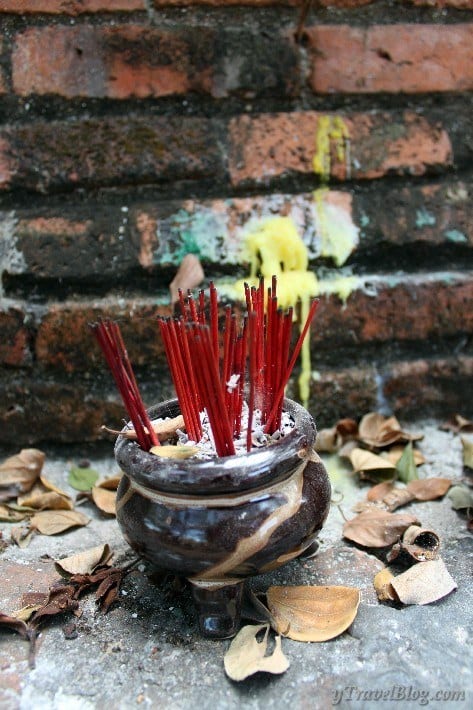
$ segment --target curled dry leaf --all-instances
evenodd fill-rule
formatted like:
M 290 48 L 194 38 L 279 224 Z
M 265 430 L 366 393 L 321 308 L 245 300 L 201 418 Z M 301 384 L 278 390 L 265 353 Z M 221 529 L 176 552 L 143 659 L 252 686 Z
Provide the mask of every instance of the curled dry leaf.
M 382 457 L 364 449 L 357 447 L 350 452 L 349 457 L 355 473 L 362 473 L 368 476 L 374 475 L 376 477 L 381 476 L 392 479 L 396 476 L 396 468 L 393 464 Z
M 184 419 L 182 415 L 179 415 L 173 418 L 155 420 L 151 422 L 151 426 L 158 437 L 159 441 L 165 441 L 176 434 L 177 430 L 185 429 Z M 137 439 L 136 431 L 132 428 L 123 430 L 117 430 L 111 429 L 103 425 L 101 428 L 105 431 L 116 436 L 120 435 L 127 439 L 133 440 Z M 145 431 L 147 432 L 146 426 Z
M 334 427 L 318 431 L 315 448 L 317 452 L 335 453 L 348 441 L 355 439 L 358 433 L 358 426 L 355 420 L 346 418 L 339 421 Z
M 92 498 L 96 506 L 103 512 L 109 515 L 116 515 L 116 490 L 109 490 L 100 486 L 97 486 L 92 489 Z
M 21 619 L 15 616 L 11 616 L 4 613 L 0 611 L 0 629 L 5 628 L 14 631 L 19 634 L 24 638 L 28 638 L 28 628 L 26 623 Z
M 33 488 L 27 493 L 17 498 L 18 505 L 28 507 L 37 510 L 73 510 L 73 504 L 69 496 L 65 494 L 60 494 L 52 490 L 48 490 L 41 484 L 35 484 Z
M 241 681 L 257 672 L 263 671 L 275 674 L 285 673 L 289 666 L 289 662 L 282 652 L 280 636 L 276 637 L 274 650 L 271 655 L 266 656 L 268 641 L 269 626 L 264 624 L 255 626 L 251 625 L 244 626 L 232 641 L 224 659 L 225 672 L 233 681 Z M 265 636 L 259 643 L 256 637 L 265 628 Z
M 167 445 L 161 446 L 161 445 L 150 448 L 149 452 L 161 458 L 182 459 L 187 459 L 199 453 L 198 447 L 192 446 L 179 446 Z
M 75 554 L 66 558 L 55 561 L 55 568 L 61 576 L 68 578 L 72 575 L 81 574 L 92 574 L 96 568 L 100 566 L 110 565 L 113 554 L 108 544 L 103 544 Z
M 375 575 L 373 582 L 375 590 L 380 601 L 399 601 L 398 597 L 391 583 L 394 576 L 389 567 L 385 567 Z
M 71 585 L 60 584 L 60 585 L 51 587 L 47 598 L 41 606 L 32 616 L 29 623 L 30 627 L 37 629 L 48 617 L 55 616 L 69 611 L 73 611 L 77 610 L 79 605 L 75 595 L 75 588 Z
M 420 563 L 413 566 L 403 573 L 393 578 L 392 585 L 402 603 L 407 604 L 417 604 L 422 605 L 434 602 L 452 592 L 452 591 L 458 587 L 446 568 L 443 561 L 440 557 L 439 559 Z
M 463 464 L 467 467 L 473 469 L 473 440 L 462 436 L 461 440 L 463 452 Z
M 448 430 L 452 431 L 456 433 L 462 432 L 469 433 L 473 432 L 473 421 L 469 420 L 461 415 L 456 413 L 451 419 L 441 426 L 441 429 Z
M 410 559 L 410 563 L 415 562 L 424 562 L 430 560 L 437 559 L 439 554 L 440 540 L 436 532 L 430 530 L 424 529 L 414 525 L 409 527 L 404 533 L 401 541 L 393 546 L 387 556 L 387 561 L 391 562 L 398 558 Z
M 389 493 L 384 497 L 383 502 L 387 509 L 387 510 L 391 512 L 398 508 L 411 502 L 415 498 L 412 492 L 407 489 L 409 488 L 402 488 L 396 487 Z
M 120 474 L 103 480 L 98 483 L 97 487 L 102 488 L 106 490 L 116 491 L 119 485 L 122 478 L 121 472 Z
M 410 481 L 407 486 L 407 490 L 412 493 L 416 500 L 421 501 L 430 501 L 444 496 L 450 488 L 453 482 L 449 479 L 437 477 L 432 477 L 432 478 Z
M 336 637 L 345 631 L 351 624 L 355 618 L 360 601 L 360 591 L 356 588 L 340 586 L 297 586 L 293 587 L 279 586 L 269 587 L 267 594 L 267 603 L 272 616 L 271 623 L 277 632 L 294 640 L 320 642 Z
M 411 434 L 402 430 L 399 422 L 394 416 L 387 418 L 381 414 L 372 412 L 365 415 L 360 422 L 358 436 L 359 440 L 368 445 L 377 448 L 382 448 L 398 442 L 418 440 L 422 438 L 422 434 Z
M 173 280 L 170 284 L 171 304 L 176 303 L 179 299 L 179 288 L 185 293 L 195 288 L 201 284 L 205 276 L 201 263 L 197 255 L 189 253 L 184 256 Z
M 420 523 L 415 516 L 408 514 L 397 514 L 382 510 L 366 510 L 344 524 L 343 531 L 343 536 L 348 539 L 356 543 L 365 547 L 381 548 L 391 545 L 397 541 L 405 530 L 411 525 Z
M 34 531 L 30 526 L 26 525 L 12 528 L 11 533 L 11 540 L 17 545 L 21 548 L 26 548 L 30 544 Z
M 30 513 L 27 511 L 21 511 L 13 509 L 6 505 L 0 505 L 0 522 L 5 522 L 14 523 L 23 521 Z
M 29 491 L 39 477 L 45 460 L 45 454 L 41 451 L 37 449 L 22 449 L 20 453 L 6 459 L 0 466 L 0 489 L 7 489 L 9 497 L 14 497 L 19 494 Z
M 56 511 L 41 511 L 37 513 L 31 518 L 30 523 L 32 528 L 45 535 L 55 535 L 65 531 L 73 527 L 83 526 L 87 525 L 90 519 L 79 511 L 68 511 L 58 510 Z

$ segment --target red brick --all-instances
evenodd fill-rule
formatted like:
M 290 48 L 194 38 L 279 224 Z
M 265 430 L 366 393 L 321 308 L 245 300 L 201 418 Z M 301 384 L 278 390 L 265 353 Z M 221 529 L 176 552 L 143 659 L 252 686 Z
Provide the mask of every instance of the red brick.
M 130 12 L 140 10 L 146 10 L 146 4 L 145 0 L 0 0 L 0 12 L 26 14 L 32 13 L 76 15 L 84 13 L 107 12 Z
M 327 25 L 308 28 L 307 33 L 310 42 L 312 66 L 311 85 L 316 93 L 373 93 L 378 92 L 401 93 L 417 93 L 437 91 L 465 91 L 473 89 L 473 24 L 433 25 L 404 24 L 373 26 L 366 28 L 343 25 Z
M 312 335 L 312 344 L 316 351 L 331 350 L 347 345 L 378 344 L 393 342 L 420 342 L 432 339 L 443 339 L 461 335 L 468 335 L 473 329 L 473 278 L 467 274 L 434 274 L 391 277 L 384 276 L 366 277 L 366 289 L 355 290 L 349 297 L 344 308 L 336 296 L 322 298 Z
M 169 179 L 186 180 L 218 179 L 223 173 L 223 159 L 212 121 L 201 118 L 160 117 L 137 118 L 130 116 L 126 118 L 111 118 L 64 122 L 46 122 L 4 127 L 0 132 L 0 189 L 19 188 L 46 192 L 51 189 L 101 185 L 106 186 L 133 184 L 159 183 Z
M 198 34 L 185 29 L 179 32 L 136 26 L 97 27 L 86 25 L 79 25 L 74 27 L 58 26 L 31 28 L 17 35 L 12 55 L 12 71 L 14 91 L 20 95 L 39 94 L 58 94 L 69 98 L 77 96 L 118 98 L 142 97 L 158 97 L 195 91 L 209 91 L 214 38 L 211 31 L 201 27 Z
M 17 367 L 31 364 L 32 359 L 30 345 L 31 337 L 27 327 L 25 325 L 25 313 L 19 308 L 13 306 L 0 311 L 0 331 L 2 335 L 0 339 L 0 363 Z
M 420 416 L 437 417 L 444 421 L 451 415 L 471 410 L 471 402 L 468 397 L 473 376 L 473 358 L 465 355 L 461 355 L 450 358 L 408 361 L 395 363 L 386 368 L 382 375 L 384 395 L 396 414 L 405 418 L 416 418 Z
M 348 178 L 375 178 L 390 174 L 422 175 L 434 169 L 452 166 L 452 151 L 449 136 L 443 127 L 430 122 L 424 117 L 408 111 L 402 114 L 382 112 L 372 113 L 334 114 L 337 118 L 342 119 L 349 137 L 350 149 L 341 157 L 337 152 L 337 141 L 330 140 L 329 175 L 340 180 Z M 312 111 L 289 113 L 245 115 L 231 119 L 229 129 L 229 170 L 233 184 L 254 182 L 265 183 L 272 178 L 301 174 L 313 174 L 317 135 L 321 118 L 328 115 Z M 348 155 L 350 164 L 345 164 Z
M 171 315 L 171 307 L 165 305 L 157 306 L 155 298 L 141 299 L 117 299 L 89 301 L 73 301 L 51 305 L 40 321 L 35 342 L 35 353 L 38 363 L 70 372 L 93 368 L 106 369 L 105 361 L 87 324 L 102 318 L 111 318 L 119 322 L 130 358 L 134 366 L 163 364 L 164 352 L 156 318 L 160 315 Z
M 408 0 L 413 4 L 418 6 L 422 6 L 438 8 L 472 9 L 473 9 L 473 0 Z

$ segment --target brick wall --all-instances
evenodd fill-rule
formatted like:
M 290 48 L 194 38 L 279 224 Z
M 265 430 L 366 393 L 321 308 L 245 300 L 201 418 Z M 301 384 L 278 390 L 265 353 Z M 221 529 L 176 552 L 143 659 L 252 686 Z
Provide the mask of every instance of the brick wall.
M 472 414 L 471 405 L 473 298 L 473 110 L 473 0 L 314 1 L 301 28 L 301 1 L 291 0 L 0 0 L 0 253 L 2 261 L 2 298 L 0 308 L 0 443 L 15 445 L 44 441 L 96 440 L 100 423 L 117 424 L 124 414 L 86 323 L 104 314 L 119 319 L 148 402 L 172 392 L 153 315 L 170 312 L 167 287 L 183 254 L 198 250 L 208 277 L 246 274 L 239 253 L 246 225 L 252 219 L 278 214 L 291 216 L 309 248 L 312 270 L 331 278 L 357 277 L 345 303 L 334 293 L 324 293 L 312 339 L 311 409 L 319 423 L 383 407 L 403 417 Z M 327 220 L 342 218 L 343 228 L 355 235 L 351 250 L 342 257 L 325 248 L 321 208 Z

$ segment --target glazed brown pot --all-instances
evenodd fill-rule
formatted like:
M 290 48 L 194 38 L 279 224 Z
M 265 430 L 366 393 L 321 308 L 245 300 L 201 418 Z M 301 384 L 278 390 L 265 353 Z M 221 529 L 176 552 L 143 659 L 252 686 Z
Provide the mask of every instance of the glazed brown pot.
M 159 568 L 186 577 L 191 583 L 202 633 L 216 638 L 231 637 L 238 630 L 243 582 L 246 577 L 275 569 L 305 552 L 313 543 L 328 514 L 331 490 L 326 470 L 314 450 L 316 430 L 312 417 L 302 406 L 286 398 L 283 408 L 296 419 L 293 431 L 276 443 L 244 454 L 207 460 L 188 459 L 182 460 L 160 458 L 141 449 L 136 443 L 119 436 L 115 446 L 116 459 L 124 474 L 117 495 L 117 518 L 125 538 L 138 554 Z M 149 409 L 150 419 L 176 416 L 179 412 L 178 400 L 168 400 Z

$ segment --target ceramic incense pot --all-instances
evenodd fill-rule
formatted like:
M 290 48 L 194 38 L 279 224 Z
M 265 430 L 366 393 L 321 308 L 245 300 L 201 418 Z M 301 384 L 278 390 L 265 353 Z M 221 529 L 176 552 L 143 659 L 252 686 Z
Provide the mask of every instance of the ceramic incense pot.
M 243 583 L 246 577 L 273 570 L 302 554 L 312 545 L 328 514 L 331 490 L 326 470 L 314 449 L 316 429 L 313 419 L 302 406 L 286 398 L 284 408 L 295 420 L 295 429 L 276 443 L 243 454 L 206 460 L 190 458 L 184 460 L 161 458 L 142 450 L 137 443 L 119 436 L 115 446 L 115 457 L 124 474 L 117 494 L 117 519 L 127 541 L 136 552 L 158 568 L 187 578 L 191 584 L 201 631 L 205 636 L 224 639 L 234 635 L 239 627 Z M 149 410 L 150 419 L 175 416 L 180 413 L 177 399 L 158 404 Z

